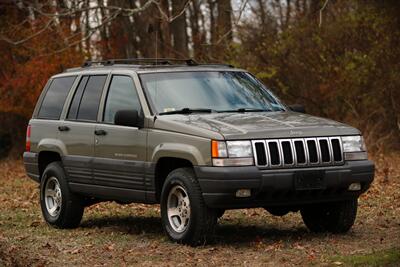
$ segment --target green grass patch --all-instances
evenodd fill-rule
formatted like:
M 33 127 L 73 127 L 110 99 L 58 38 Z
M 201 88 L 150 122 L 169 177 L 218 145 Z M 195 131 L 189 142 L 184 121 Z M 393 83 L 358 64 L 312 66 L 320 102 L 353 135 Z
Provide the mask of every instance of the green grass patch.
M 364 254 L 360 255 L 360 254 L 347 256 L 333 257 L 333 263 L 342 263 L 347 266 L 359 266 L 357 267 L 366 266 L 400 266 L 400 248 L 392 248 L 387 250 L 378 251 L 368 254 Z

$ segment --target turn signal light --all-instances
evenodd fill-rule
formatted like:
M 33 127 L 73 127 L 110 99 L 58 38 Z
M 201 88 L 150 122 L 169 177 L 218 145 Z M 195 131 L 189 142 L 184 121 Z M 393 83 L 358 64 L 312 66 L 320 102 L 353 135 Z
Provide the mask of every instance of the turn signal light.
M 227 144 L 223 141 L 220 141 L 212 140 L 211 145 L 211 154 L 213 158 L 223 158 L 228 156 L 226 145 Z

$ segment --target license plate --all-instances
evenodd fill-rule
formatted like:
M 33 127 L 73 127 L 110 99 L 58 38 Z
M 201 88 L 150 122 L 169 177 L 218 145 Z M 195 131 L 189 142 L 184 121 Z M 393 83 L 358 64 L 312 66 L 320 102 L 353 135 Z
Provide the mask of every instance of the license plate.
M 298 190 L 305 190 L 320 189 L 324 189 L 325 187 L 325 178 L 324 180 L 325 172 L 323 171 L 300 171 L 302 172 L 297 172 L 295 176 L 295 189 Z

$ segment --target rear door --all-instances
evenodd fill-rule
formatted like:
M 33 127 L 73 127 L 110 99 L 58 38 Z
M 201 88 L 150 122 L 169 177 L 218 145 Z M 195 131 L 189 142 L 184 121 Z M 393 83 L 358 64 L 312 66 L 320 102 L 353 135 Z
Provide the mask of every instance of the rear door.
M 98 74 L 94 75 L 84 75 L 80 77 L 80 80 L 72 98 L 64 123 L 59 128 L 59 138 L 65 145 L 67 153 L 63 160 L 64 166 L 68 174 L 69 182 L 76 183 L 90 184 L 93 182 L 92 171 L 92 164 L 94 153 L 94 133 L 103 89 L 107 78 L 107 74 Z
M 146 130 L 135 127 L 113 125 L 115 113 L 119 110 L 129 110 L 136 109 L 142 117 L 143 115 L 142 109 L 133 79 L 130 75 L 114 74 L 111 77 L 104 103 L 101 120 L 96 127 L 95 144 L 95 156 L 93 164 L 94 184 L 103 186 L 122 189 L 103 191 L 111 197 L 116 197 L 115 194 L 119 194 L 123 192 L 129 192 L 129 198 L 143 201 L 145 197 L 144 167 L 146 158 L 146 142 L 147 134 Z M 121 195 L 116 196 L 121 198 Z

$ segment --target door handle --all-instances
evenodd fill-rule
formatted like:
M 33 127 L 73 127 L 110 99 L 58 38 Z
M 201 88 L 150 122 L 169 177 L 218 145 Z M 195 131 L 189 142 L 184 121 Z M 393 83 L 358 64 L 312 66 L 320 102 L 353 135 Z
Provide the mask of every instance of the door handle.
M 108 133 L 104 130 L 95 130 L 94 134 L 95 132 L 95 135 L 105 135 Z
M 61 131 L 68 131 L 71 129 L 67 126 L 58 126 L 58 130 Z

